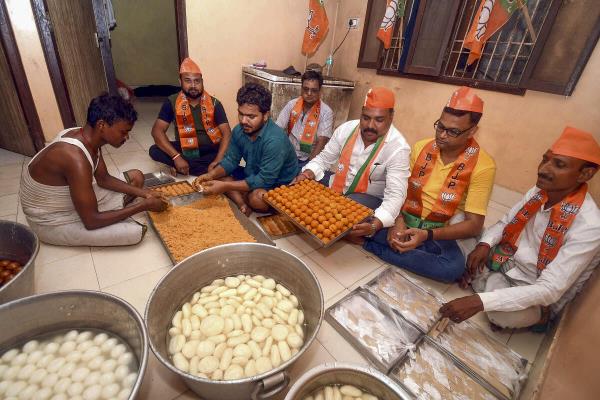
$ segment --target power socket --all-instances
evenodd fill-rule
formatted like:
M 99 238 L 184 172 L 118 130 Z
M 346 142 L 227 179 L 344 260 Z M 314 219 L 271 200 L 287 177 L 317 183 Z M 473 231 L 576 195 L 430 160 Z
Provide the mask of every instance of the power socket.
M 349 18 L 347 27 L 350 29 L 358 29 L 359 23 L 359 18 Z

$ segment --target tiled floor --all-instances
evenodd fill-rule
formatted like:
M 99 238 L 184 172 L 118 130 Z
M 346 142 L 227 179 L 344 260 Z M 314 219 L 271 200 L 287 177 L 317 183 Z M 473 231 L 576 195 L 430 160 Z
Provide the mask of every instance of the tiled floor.
M 149 294 L 155 285 L 172 265 L 156 234 L 151 231 L 139 245 L 122 248 L 68 248 L 42 244 L 36 263 L 36 291 L 40 293 L 68 289 L 87 289 L 100 290 L 117 295 L 128 301 L 142 314 Z M 358 286 L 367 282 L 388 266 L 384 262 L 357 246 L 342 242 L 327 249 L 318 249 L 308 237 L 301 235 L 277 240 L 276 245 L 299 257 L 314 271 L 323 289 L 326 307 L 331 305 Z M 138 102 L 139 119 L 132 132 L 130 140 L 120 149 L 107 148 L 103 153 L 110 172 L 119 176 L 122 171 L 136 167 L 148 173 L 161 168 L 148 157 L 147 150 L 153 142 L 149 132 L 160 107 L 160 102 Z M 364 358 L 345 341 L 327 322 L 323 322 L 315 342 L 292 368 L 290 372 L 293 380 L 317 364 L 336 361 L 365 363 Z M 17 196 L 21 172 L 29 158 L 0 149 L 0 219 L 4 219 L 26 223 Z M 140 399 L 193 399 L 197 397 L 187 389 L 180 380 L 165 368 L 151 355 Z M 501 332 L 492 334 L 529 360 L 533 360 L 543 337 L 529 332 Z M 486 227 L 499 219 L 520 196 L 503 188 L 495 188 L 486 221 Z M 418 278 L 427 286 L 441 294 L 448 300 L 471 293 L 456 286 Z M 480 313 L 472 319 L 489 331 L 489 325 L 484 315 Z

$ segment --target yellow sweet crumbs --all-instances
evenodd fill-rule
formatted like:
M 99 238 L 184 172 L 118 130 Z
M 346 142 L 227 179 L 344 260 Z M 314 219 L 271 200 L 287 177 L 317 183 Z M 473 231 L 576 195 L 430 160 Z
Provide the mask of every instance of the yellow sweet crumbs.
M 149 212 L 155 226 L 174 258 L 178 262 L 193 254 L 208 248 L 228 243 L 249 242 L 256 242 L 255 238 L 247 232 L 234 215 L 228 201 L 223 196 L 211 196 L 199 200 L 185 206 L 173 207 L 162 213 Z

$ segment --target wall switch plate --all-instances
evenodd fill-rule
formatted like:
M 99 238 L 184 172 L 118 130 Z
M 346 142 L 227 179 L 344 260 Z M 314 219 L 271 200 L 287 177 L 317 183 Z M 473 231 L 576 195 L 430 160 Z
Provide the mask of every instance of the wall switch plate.
M 359 25 L 359 18 L 349 18 L 348 21 L 348 28 L 353 29 L 357 29 Z

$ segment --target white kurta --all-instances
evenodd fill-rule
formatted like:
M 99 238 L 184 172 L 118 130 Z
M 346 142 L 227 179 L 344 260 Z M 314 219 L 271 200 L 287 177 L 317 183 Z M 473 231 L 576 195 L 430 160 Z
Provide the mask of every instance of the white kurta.
M 574 220 L 556 257 L 538 276 L 537 261 L 542 238 L 550 218 L 550 209 L 540 209 L 533 219 L 529 221 L 523 230 L 517 243 L 518 249 L 513 258 L 515 267 L 506 272 L 507 276 L 517 282 L 518 286 L 478 294 L 484 305 L 484 311 L 518 311 L 535 305 L 552 306 L 553 312 L 558 312 L 580 289 L 598 264 L 598 258 L 600 247 L 600 211 L 588 192 L 579 212 Z M 498 222 L 485 231 L 480 241 L 493 246 L 500 242 L 503 230 L 521 208 L 539 189 L 534 187 Z
M 402 134 L 392 125 L 389 130 L 381 150 L 373 162 L 369 175 L 368 187 L 366 193 L 382 199 L 382 204 L 375 211 L 375 216 L 382 222 L 384 227 L 392 226 L 401 209 L 406 197 L 408 179 L 410 175 L 410 147 Z M 334 166 L 339 169 L 339 159 L 344 145 L 348 138 L 359 124 L 359 120 L 352 120 L 343 124 L 335 130 L 332 137 L 322 151 L 302 169 L 309 169 L 314 173 L 317 180 L 322 179 L 325 171 Z M 349 188 L 359 170 L 374 149 L 374 143 L 365 148 L 362 138 L 359 134 L 352 152 L 349 169 L 344 188 L 344 192 Z M 330 187 L 335 176 L 330 177 Z

